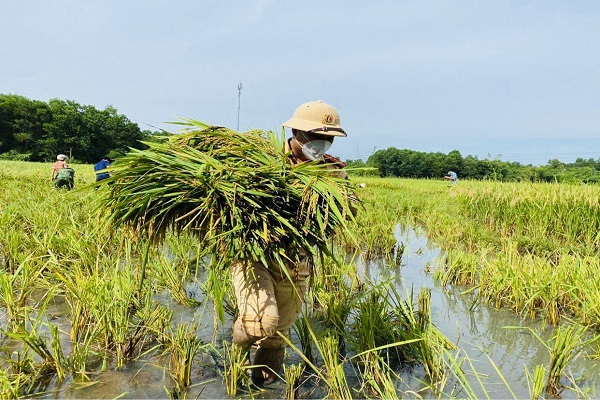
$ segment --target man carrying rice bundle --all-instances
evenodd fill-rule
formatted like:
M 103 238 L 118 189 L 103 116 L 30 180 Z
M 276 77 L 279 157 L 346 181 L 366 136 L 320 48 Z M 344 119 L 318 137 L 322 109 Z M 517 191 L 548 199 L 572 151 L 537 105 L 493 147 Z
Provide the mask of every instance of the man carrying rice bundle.
M 198 238 L 204 255 L 210 260 L 207 266 L 220 280 L 231 276 L 237 304 L 237 312 L 232 334 L 234 342 L 249 352 L 252 345 L 257 346 L 251 370 L 254 383 L 260 386 L 275 379 L 282 367 L 285 341 L 280 335 L 286 336 L 297 317 L 304 297 L 309 268 L 315 258 L 325 255 L 332 256 L 331 238 L 350 235 L 346 222 L 354 213 L 352 189 L 341 161 L 326 154 L 335 137 L 346 137 L 335 108 L 321 101 L 301 104 L 284 126 L 292 129 L 292 137 L 286 140 L 284 135 L 257 130 L 242 133 L 194 120 L 183 121 L 184 131 L 159 141 L 143 142 L 149 147 L 143 150 L 133 149 L 121 159 L 119 164 L 111 168 L 110 185 L 98 207 L 105 211 L 114 228 L 124 225 L 150 242 L 161 242 L 168 233 L 189 232 Z M 145 284 L 145 270 L 141 267 L 139 287 Z M 217 308 L 223 304 L 225 298 L 214 298 Z
M 248 350 L 253 343 L 258 346 L 253 360 L 252 379 L 256 385 L 261 386 L 276 380 L 277 374 L 281 371 L 285 352 L 285 342 L 278 333 L 287 336 L 300 311 L 307 285 L 306 280 L 309 274 L 309 258 L 305 255 L 297 262 L 285 261 L 285 268 L 274 262 L 268 267 L 259 262 L 238 261 L 232 264 L 231 271 L 238 307 L 239 315 L 233 326 L 233 341 Z M 346 171 L 334 171 L 345 165 L 326 153 L 336 137 L 347 137 L 340 124 L 340 118 L 336 109 L 322 101 L 303 103 L 283 126 L 290 128 L 293 136 L 286 141 L 286 149 L 293 166 L 304 162 L 322 160 L 333 169 L 332 173 L 339 178 L 348 179 Z

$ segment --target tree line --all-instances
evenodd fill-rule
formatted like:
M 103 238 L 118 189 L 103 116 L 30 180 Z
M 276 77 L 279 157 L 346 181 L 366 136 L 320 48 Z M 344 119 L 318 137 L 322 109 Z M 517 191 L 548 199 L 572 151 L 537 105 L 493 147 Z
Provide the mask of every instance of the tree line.
M 457 173 L 460 179 L 494 180 L 505 181 L 558 182 L 596 183 L 600 181 L 600 160 L 578 158 L 572 163 L 564 163 L 556 159 L 550 159 L 546 165 L 542 166 L 524 165 L 520 163 L 486 159 L 480 160 L 475 156 L 469 155 L 463 157 L 457 149 L 446 154 L 439 152 L 422 152 L 391 147 L 391 148 L 379 150 L 370 156 L 366 162 L 359 160 L 348 160 L 347 165 L 353 168 L 365 168 L 352 172 L 358 175 L 372 175 L 384 177 L 394 177 L 440 179 L 451 170 Z
M 101 110 L 89 105 L 83 105 L 71 100 L 50 99 L 47 103 L 12 94 L 0 94 L 0 159 L 45 162 L 54 161 L 57 154 L 64 154 L 75 160 L 85 163 L 94 163 L 104 156 L 115 158 L 125 154 L 131 148 L 143 148 L 141 141 L 156 140 L 156 136 L 166 134 L 142 129 L 111 106 Z M 563 163 L 555 159 L 549 160 L 546 166 L 523 165 L 517 162 L 485 159 L 481 160 L 471 154 L 463 157 L 457 149 L 446 154 L 438 152 L 422 152 L 392 147 L 376 151 L 366 160 L 346 160 L 349 167 L 364 167 L 365 169 L 353 171 L 354 174 L 393 177 L 440 179 L 451 169 L 463 179 L 486 179 L 506 181 L 519 181 L 600 182 L 600 160 L 578 158 L 574 163 Z
M 125 116 L 118 113 L 114 107 L 108 106 L 102 110 L 90 105 L 83 105 L 71 100 L 52 99 L 47 102 L 29 99 L 20 95 L 8 94 L 0 94 L 0 159 L 45 162 L 55 161 L 57 154 L 64 154 L 75 160 L 85 163 L 94 163 L 104 156 L 116 158 L 124 154 L 131 148 L 143 148 L 142 140 L 147 140 L 157 133 L 147 130 L 142 130 Z

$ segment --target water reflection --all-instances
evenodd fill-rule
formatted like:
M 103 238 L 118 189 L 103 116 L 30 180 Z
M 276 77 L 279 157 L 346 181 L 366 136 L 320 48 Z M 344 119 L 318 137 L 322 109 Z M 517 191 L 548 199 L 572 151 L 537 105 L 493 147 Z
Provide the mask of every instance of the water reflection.
M 493 398 L 511 398 L 510 392 L 502 382 L 489 359 L 495 364 L 518 398 L 529 398 L 525 369 L 532 371 L 538 363 L 549 367 L 550 356 L 548 351 L 527 328 L 534 329 L 545 341 L 552 337 L 553 329 L 549 328 L 540 334 L 541 321 L 521 318 L 509 310 L 500 310 L 483 304 L 479 304 L 474 294 L 462 294 L 470 288 L 455 286 L 442 287 L 434 280 L 431 272 L 441 263 L 442 251 L 430 242 L 424 233 L 410 229 L 404 230 L 398 225 L 395 232 L 398 243 L 404 244 L 405 249 L 400 266 L 391 268 L 381 261 L 364 261 L 358 266 L 362 278 L 373 281 L 392 280 L 402 291 L 418 293 L 422 287 L 431 288 L 431 301 L 432 321 L 440 331 L 461 348 L 474 363 L 475 371 L 490 378 L 484 383 L 489 396 Z M 568 373 L 580 379 L 577 383 L 580 388 L 590 390 L 589 395 L 594 399 L 600 388 L 597 363 L 579 356 L 568 367 Z M 565 390 L 562 398 L 577 398 L 576 392 Z M 523 329 L 511 329 L 507 327 L 520 327 Z M 473 385 L 478 386 L 477 382 L 473 378 Z

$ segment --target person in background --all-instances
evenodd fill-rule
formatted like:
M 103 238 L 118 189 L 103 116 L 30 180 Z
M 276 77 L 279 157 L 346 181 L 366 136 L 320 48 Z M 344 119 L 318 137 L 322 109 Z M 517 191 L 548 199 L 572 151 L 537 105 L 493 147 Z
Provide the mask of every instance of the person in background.
M 99 161 L 94 165 L 94 170 L 96 174 L 96 182 L 99 182 L 110 177 L 109 173 L 107 172 L 101 172 L 109 167 L 112 160 L 107 156 L 105 156 Z M 100 188 L 96 185 L 96 189 Z
M 445 179 L 450 180 L 450 181 L 452 184 L 456 184 L 458 181 L 459 180 L 456 173 L 453 171 L 448 171 L 447 175 L 444 176 Z
M 60 189 L 65 188 L 69 190 L 73 189 L 74 185 L 75 172 L 72 168 L 67 165 L 59 170 L 54 181 L 54 185 L 56 189 Z
M 283 267 L 272 260 L 268 268 L 261 263 L 242 260 L 232 263 L 231 273 L 238 310 L 238 317 L 233 325 L 232 340 L 249 353 L 252 344 L 257 346 L 251 371 L 252 382 L 259 387 L 276 380 L 282 368 L 286 343 L 278 333 L 289 337 L 289 330 L 297 318 L 304 300 L 310 268 L 310 258 L 305 254 L 299 254 L 299 262 L 286 261 Z M 292 137 L 287 140 L 285 150 L 289 155 L 289 162 L 293 165 L 315 160 L 326 163 L 336 177 L 347 179 L 347 173 L 341 169 L 345 164 L 338 159 L 326 153 L 336 137 L 347 137 L 341 126 L 338 112 L 335 108 L 321 101 L 303 103 L 283 126 L 292 129 Z
M 67 163 L 66 162 L 67 156 L 63 154 L 59 154 L 58 156 L 57 154 L 57 161 L 53 164 L 52 168 L 51 181 L 55 181 L 56 178 L 59 171 L 60 170 L 67 167 Z

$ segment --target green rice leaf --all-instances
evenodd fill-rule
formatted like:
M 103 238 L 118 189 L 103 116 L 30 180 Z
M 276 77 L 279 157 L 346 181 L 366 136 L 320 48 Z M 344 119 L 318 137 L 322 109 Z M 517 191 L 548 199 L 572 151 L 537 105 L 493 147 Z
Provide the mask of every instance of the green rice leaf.
M 292 261 L 302 253 L 310 256 L 322 252 L 327 253 L 328 238 L 348 233 L 346 219 L 352 218 L 348 195 L 353 188 L 348 181 L 332 176 L 332 166 L 313 162 L 293 165 L 284 149 L 285 136 L 258 130 L 241 133 L 226 128 L 211 126 L 197 120 L 185 120 L 177 124 L 185 127 L 180 134 L 168 136 L 161 142 L 146 142 L 148 149 L 131 151 L 111 167 L 110 188 L 102 202 L 101 211 L 116 226 L 125 226 L 156 241 L 162 241 L 168 232 L 190 231 L 224 263 L 237 259 L 242 259 L 265 262 L 283 257 Z

